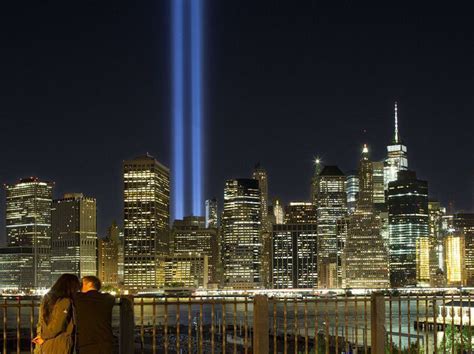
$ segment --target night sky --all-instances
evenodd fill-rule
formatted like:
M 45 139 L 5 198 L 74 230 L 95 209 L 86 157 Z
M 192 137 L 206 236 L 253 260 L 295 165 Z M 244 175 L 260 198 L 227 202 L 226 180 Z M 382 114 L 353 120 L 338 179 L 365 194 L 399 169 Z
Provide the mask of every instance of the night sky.
M 229 1 L 207 0 L 204 20 L 204 115 L 206 122 L 205 197 L 222 197 L 225 178 L 248 177 L 257 161 L 268 170 L 270 194 L 287 201 L 308 199 L 313 156 L 320 155 L 326 164 L 337 164 L 344 172 L 357 168 L 361 143 L 369 143 L 372 159 L 383 159 L 393 131 L 393 102 L 398 100 L 401 137 L 408 148 L 409 164 L 421 178 L 429 181 L 430 195 L 446 204 L 452 200 L 457 210 L 472 210 L 474 177 L 474 34 L 471 9 L 412 5 L 402 8 L 396 1 L 389 7 L 360 7 L 353 1 L 330 2 L 338 5 L 330 8 L 315 1 Z M 97 198 L 100 235 L 113 219 L 122 222 L 121 160 L 148 152 L 169 167 L 171 161 L 170 150 L 170 0 L 154 1 L 15 1 L 13 5 L 0 5 L 1 52 L 0 59 L 0 114 L 2 125 L 0 130 L 1 182 L 11 183 L 22 177 L 34 175 L 55 182 L 55 198 L 66 192 L 81 192 Z M 4 194 L 2 190 L 0 238 L 4 238 Z

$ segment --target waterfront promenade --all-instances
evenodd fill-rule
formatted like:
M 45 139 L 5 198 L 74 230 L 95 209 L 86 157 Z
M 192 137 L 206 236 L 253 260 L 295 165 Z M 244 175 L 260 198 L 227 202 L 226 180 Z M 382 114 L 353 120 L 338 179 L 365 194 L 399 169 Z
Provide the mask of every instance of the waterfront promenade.
M 444 348 L 450 353 L 452 343 L 458 340 L 461 347 L 468 351 L 472 348 L 471 324 L 471 311 L 467 309 L 472 297 L 469 292 L 428 294 L 420 292 L 408 294 L 373 293 L 369 295 L 333 294 L 320 295 L 292 294 L 284 297 L 264 295 L 168 297 L 163 296 L 117 297 L 113 318 L 116 353 L 315 353 L 347 353 L 381 353 L 385 350 L 398 354 L 400 348 L 406 352 L 423 349 L 425 353 L 437 352 L 435 348 Z M 4 353 L 27 353 L 33 350 L 30 340 L 34 337 L 40 299 L 32 297 L 2 297 L 0 308 L 0 347 Z M 458 337 L 455 330 L 448 331 L 452 338 L 447 338 L 445 329 L 453 322 L 457 323 L 455 327 L 467 335 Z M 427 318 L 436 318 L 437 327 L 420 325 Z

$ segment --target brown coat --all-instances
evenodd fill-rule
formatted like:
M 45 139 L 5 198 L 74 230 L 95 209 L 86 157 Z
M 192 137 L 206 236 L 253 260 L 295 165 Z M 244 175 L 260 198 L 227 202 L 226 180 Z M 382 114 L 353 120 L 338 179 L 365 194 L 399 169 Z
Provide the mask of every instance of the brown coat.
M 74 345 L 74 327 L 73 308 L 71 300 L 67 298 L 64 298 L 57 301 L 54 306 L 48 324 L 45 323 L 42 316 L 44 304 L 43 302 L 40 307 L 39 318 L 37 329 L 37 335 L 41 336 L 46 341 L 41 345 L 37 345 L 35 349 L 35 353 L 48 354 L 65 354 L 72 353 Z

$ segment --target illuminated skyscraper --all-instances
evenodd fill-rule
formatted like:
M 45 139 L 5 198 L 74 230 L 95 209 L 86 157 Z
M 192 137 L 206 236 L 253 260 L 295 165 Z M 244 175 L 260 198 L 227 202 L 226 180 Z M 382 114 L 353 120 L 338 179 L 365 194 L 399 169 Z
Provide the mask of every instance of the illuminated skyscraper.
M 462 235 L 464 239 L 464 263 L 466 286 L 474 286 L 474 213 L 459 213 L 454 215 L 453 220 L 453 224 L 454 230 Z
M 353 171 L 353 172 L 346 176 L 346 180 L 345 185 L 347 197 L 347 203 L 348 213 L 350 214 L 354 212 L 356 208 L 359 190 L 359 177 L 356 173 L 356 171 Z
M 260 196 L 260 205 L 261 209 L 260 213 L 261 227 L 262 256 L 261 263 L 261 281 L 264 287 L 268 287 L 271 282 L 270 276 L 271 272 L 271 243 L 272 219 L 268 214 L 269 205 L 268 200 L 268 178 L 266 170 L 258 163 L 255 167 L 252 176 L 252 178 L 257 180 L 259 184 Z
M 217 199 L 214 198 L 206 200 L 205 204 L 205 213 L 206 227 L 218 227 L 218 210 Z
M 174 220 L 172 231 L 171 233 L 173 245 L 173 255 L 186 255 L 194 253 L 208 257 L 208 264 L 209 268 L 208 273 L 209 277 L 209 281 L 217 282 L 217 272 L 219 257 L 218 231 L 216 227 L 212 228 L 205 227 L 205 221 L 204 217 L 193 216 L 183 217 L 183 220 Z
M 384 164 L 381 160 L 372 162 L 373 176 L 373 199 L 374 205 L 377 209 L 379 205 L 383 205 L 385 202 L 384 176 Z
M 445 252 L 446 274 L 447 286 L 461 286 L 465 285 L 465 266 L 464 262 L 465 246 L 465 242 L 464 235 L 458 232 L 445 236 Z
M 119 287 L 119 260 L 120 238 L 120 229 L 114 221 L 113 223 L 107 230 L 107 234 L 105 239 L 98 239 L 98 275 L 101 280 L 103 285 L 106 286 Z
M 268 209 L 268 178 L 266 170 L 262 168 L 260 164 L 257 164 L 253 172 L 252 178 L 257 180 L 259 184 L 260 195 L 261 213 L 262 226 L 265 228 L 267 223 Z
M 443 249 L 444 247 L 442 227 L 442 218 L 444 214 L 444 208 L 442 208 L 439 202 L 430 200 L 428 203 L 429 221 L 429 244 L 430 282 L 431 286 L 437 286 L 442 285 L 443 282 L 441 276 L 444 266 L 440 265 L 440 262 L 444 262 Z
M 395 101 L 395 125 L 394 136 L 392 142 L 392 144 L 387 146 L 387 150 L 388 154 L 385 160 L 384 169 L 384 189 L 388 191 L 389 183 L 396 180 L 399 171 L 408 170 L 407 150 L 406 146 L 401 143 L 398 126 L 398 111 L 397 104 Z
M 79 193 L 69 194 L 65 194 L 62 199 L 54 200 L 52 206 L 52 229 L 51 252 L 52 274 L 52 282 L 56 281 L 62 273 L 69 273 L 76 274 L 79 278 L 88 275 L 97 275 L 97 246 L 96 201 L 94 198 L 85 197 Z
M 345 238 L 338 231 L 338 222 L 347 215 L 347 197 L 345 187 L 346 178 L 342 171 L 336 166 L 325 166 L 319 175 L 317 208 L 318 228 L 318 279 L 319 287 L 324 288 L 333 288 L 340 287 L 342 278 L 341 265 L 341 253 L 344 246 Z
M 285 220 L 287 224 L 317 224 L 317 209 L 315 205 L 309 202 L 290 202 L 286 207 Z
M 375 213 L 373 204 L 373 187 L 374 189 L 372 163 L 369 159 L 368 147 L 364 145 L 359 166 L 359 191 L 357 205 L 355 212 L 348 216 L 348 226 L 347 237 L 343 253 L 343 286 L 350 288 L 389 288 L 389 282 L 388 255 L 381 233 L 381 219 Z
M 273 210 L 275 222 L 275 224 L 283 224 L 285 223 L 284 214 L 284 210 L 280 200 L 279 199 L 275 199 L 273 205 Z
M 277 224 L 273 226 L 273 238 L 272 236 L 273 247 L 272 278 L 273 288 L 279 289 L 294 288 L 312 288 L 317 287 L 318 282 L 317 263 L 317 225 L 309 223 L 300 223 L 290 224 Z
M 389 232 L 390 271 L 391 285 L 396 287 L 417 285 L 417 281 L 425 282 L 427 276 L 429 282 L 429 263 L 417 264 L 417 258 L 421 261 L 428 259 L 426 255 L 429 250 L 425 248 L 428 245 L 429 235 L 428 194 L 428 185 L 426 181 L 418 180 L 414 171 L 400 171 L 397 180 L 390 182 L 388 192 Z
M 155 287 L 157 283 L 156 269 L 157 258 L 168 253 L 169 249 L 169 230 L 170 186 L 169 170 L 149 155 L 145 155 L 123 162 L 124 191 L 124 286 L 132 291 L 142 289 Z
M 314 205 L 317 205 L 318 194 L 319 186 L 318 188 L 319 180 L 319 174 L 321 173 L 323 166 L 320 158 L 316 157 L 314 161 L 314 171 L 313 176 L 311 180 L 311 193 L 310 191 L 311 196 L 311 200 Z
M 251 288 L 261 286 L 261 262 L 263 245 L 261 239 L 261 220 L 260 193 L 258 181 L 254 179 L 235 179 L 226 181 L 224 193 L 224 207 L 222 220 L 223 238 L 223 251 L 224 273 L 226 285 L 236 288 Z
M 53 183 L 41 181 L 35 177 L 20 180 L 17 184 L 6 185 L 6 225 L 7 247 L 22 259 L 21 277 L 18 278 L 18 288 L 23 289 L 30 289 L 49 288 L 51 284 L 51 211 Z
M 195 253 L 189 253 L 187 254 L 175 254 L 164 257 L 160 262 L 160 268 L 159 272 L 163 274 L 163 286 L 170 287 L 180 287 L 203 288 L 207 288 L 209 279 L 208 271 L 209 269 L 208 260 L 208 256 L 206 255 Z

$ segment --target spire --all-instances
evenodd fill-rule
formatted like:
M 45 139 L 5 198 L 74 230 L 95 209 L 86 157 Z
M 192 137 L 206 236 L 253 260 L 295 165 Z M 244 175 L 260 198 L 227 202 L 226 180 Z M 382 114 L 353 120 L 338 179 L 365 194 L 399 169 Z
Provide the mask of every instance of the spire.
M 314 175 L 317 176 L 318 176 L 322 169 L 322 162 L 320 157 L 318 156 L 317 156 L 314 161 L 315 170 L 314 171 Z
M 367 144 L 365 144 L 363 145 L 362 154 L 362 158 L 365 160 L 369 159 L 368 158 L 368 154 L 369 152 Z
M 395 126 L 393 143 L 395 144 L 399 144 L 400 143 L 400 139 L 398 127 L 398 113 L 397 102 L 395 102 L 394 109 Z

